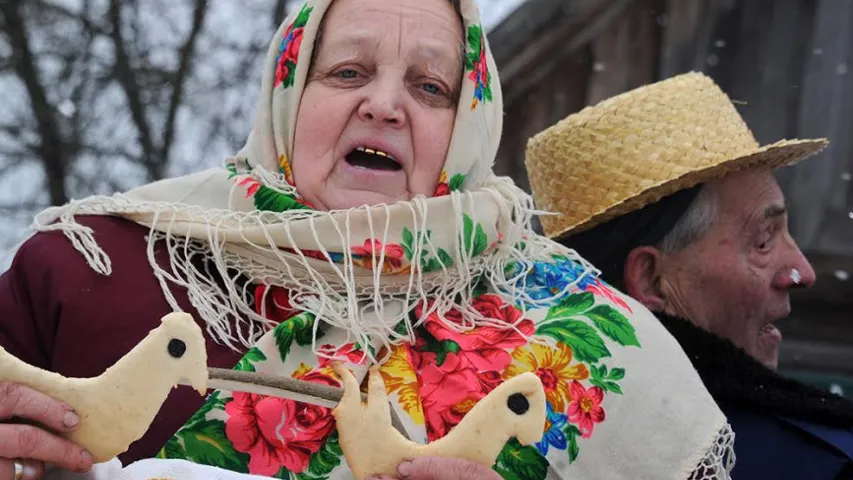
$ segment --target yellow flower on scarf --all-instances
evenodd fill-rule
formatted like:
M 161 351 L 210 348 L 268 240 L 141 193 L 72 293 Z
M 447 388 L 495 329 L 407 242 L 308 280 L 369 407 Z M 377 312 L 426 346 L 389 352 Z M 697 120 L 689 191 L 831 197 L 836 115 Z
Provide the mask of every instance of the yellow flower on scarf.
M 293 186 L 293 179 L 291 167 L 287 158 L 283 153 L 279 158 L 279 165 L 281 173 L 285 174 L 285 179 Z
M 570 386 L 573 380 L 583 380 L 589 378 L 589 372 L 585 364 L 570 365 L 573 359 L 573 354 L 571 348 L 563 344 L 559 344 L 555 347 L 533 343 L 528 346 L 517 347 L 512 353 L 513 362 L 505 370 L 503 376 L 507 379 L 525 372 L 532 372 L 539 376 L 545 390 L 547 399 L 555 412 L 565 412 L 567 407 L 567 401 L 570 397 Z
M 313 371 L 315 368 L 303 362 L 301 362 L 298 368 L 292 373 L 291 377 L 295 379 L 301 379 Z M 325 372 L 323 369 L 318 369 L 324 373 L 331 372 L 331 368 L 327 368 Z
M 397 345 L 392 347 L 391 356 L 381 368 L 381 374 L 385 383 L 387 394 L 396 392 L 400 403 L 405 411 L 416 425 L 424 425 L 424 414 L 418 392 L 418 384 L 416 374 L 409 360 L 408 349 L 405 345 Z

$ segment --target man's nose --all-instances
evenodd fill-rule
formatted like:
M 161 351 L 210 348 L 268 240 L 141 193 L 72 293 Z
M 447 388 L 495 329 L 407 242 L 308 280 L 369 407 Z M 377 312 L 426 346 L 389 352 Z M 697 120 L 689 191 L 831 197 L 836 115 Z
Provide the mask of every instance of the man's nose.
M 800 288 L 809 288 L 814 285 L 816 278 L 816 273 L 808 260 L 793 240 L 789 236 L 790 246 L 784 266 L 777 276 L 777 287 L 785 289 Z

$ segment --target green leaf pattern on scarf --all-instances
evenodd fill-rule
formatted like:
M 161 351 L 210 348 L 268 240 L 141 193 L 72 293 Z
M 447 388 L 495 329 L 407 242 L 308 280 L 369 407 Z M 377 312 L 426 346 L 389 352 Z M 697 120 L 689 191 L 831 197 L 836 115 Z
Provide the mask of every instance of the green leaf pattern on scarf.
M 461 190 L 465 180 L 466 175 L 462 174 L 456 174 L 451 177 L 449 184 L 450 191 L 457 191 Z
M 217 391 L 210 395 L 204 404 L 178 432 L 167 442 L 156 457 L 166 459 L 183 459 L 201 464 L 214 466 L 241 473 L 249 473 L 248 466 L 249 458 L 247 454 L 237 452 L 227 437 L 225 431 L 225 423 L 221 420 L 209 419 L 207 415 L 214 411 L 224 409 L 225 403 L 220 397 L 221 392 Z
M 522 310 L 480 285 L 472 307 L 482 314 L 515 323 L 518 331 L 485 326 L 463 333 L 448 327 L 433 313 L 415 330 L 415 343 L 395 346 L 390 358 L 381 368 L 392 405 L 415 441 L 430 441 L 445 435 L 460 418 L 449 410 L 458 407 L 439 400 L 443 397 L 469 391 L 472 397 L 462 403 L 476 401 L 505 379 L 530 370 L 542 376 L 548 402 L 548 422 L 541 442 L 524 447 L 513 439 L 506 444 L 493 467 L 504 479 L 544 479 L 552 465 L 570 465 L 583 456 L 583 442 L 595 435 L 595 426 L 606 421 L 609 395 L 623 395 L 622 383 L 631 373 L 622 365 L 613 365 L 611 352 L 621 348 L 639 348 L 640 342 L 627 315 L 630 311 L 606 285 L 596 279 L 578 283 L 565 295 L 549 304 L 534 321 L 523 317 Z M 179 458 L 240 472 L 256 473 L 299 480 L 324 480 L 345 474 L 347 468 L 329 410 L 283 400 L 281 413 L 257 410 L 254 414 L 280 416 L 286 423 L 282 432 L 300 432 L 284 444 L 277 443 L 269 431 L 258 430 L 258 441 L 270 442 L 266 450 L 239 451 L 229 437 L 229 422 L 238 421 L 237 428 L 245 428 L 245 420 L 230 414 L 251 403 L 231 408 L 232 393 L 215 391 L 204 405 L 160 451 L 159 458 Z M 282 322 L 245 355 L 235 368 L 250 371 L 291 373 L 298 378 L 332 384 L 336 381 L 326 360 L 311 352 L 311 336 L 316 318 L 304 312 Z M 323 338 L 354 362 L 359 362 L 361 347 L 353 343 L 344 344 L 333 330 Z M 484 247 L 476 223 L 467 218 L 463 238 L 474 253 Z M 403 247 L 407 260 L 413 255 L 416 239 L 412 232 L 403 232 Z M 288 458 L 294 468 L 273 464 L 275 471 L 258 472 L 253 466 Z M 534 286 L 541 280 L 533 277 L 548 269 L 531 267 L 528 282 Z M 296 423 L 300 417 L 315 419 L 307 424 Z M 451 311 L 444 316 L 452 321 L 459 314 Z M 252 462 L 255 455 L 268 455 L 258 463 Z M 474 383 L 458 384 L 461 378 Z M 309 409 L 296 415 L 299 408 Z M 255 403 L 265 397 L 255 396 Z
M 472 257 L 476 257 L 482 254 L 488 248 L 488 238 L 482 226 L 479 222 L 475 222 L 468 214 L 463 214 L 463 234 L 461 241 L 464 251 L 466 251 L 468 256 Z
M 405 226 L 402 233 L 403 242 L 402 245 L 406 260 L 412 263 L 414 259 L 415 252 L 420 248 L 420 260 L 422 268 L 424 272 L 430 272 L 452 267 L 454 263 L 453 259 L 445 250 L 440 247 L 435 247 L 435 254 L 431 253 L 429 245 L 429 239 L 432 231 L 418 232 L 417 237 Z
M 256 347 L 249 350 L 234 368 L 234 370 L 245 371 L 250 372 L 254 372 L 255 370 L 254 364 L 260 361 L 266 360 L 266 355 Z
M 466 71 L 470 71 L 468 78 L 474 83 L 475 89 L 471 109 L 474 110 L 478 104 L 492 102 L 493 98 L 491 86 L 491 74 L 488 69 L 486 50 L 484 47 L 485 42 L 483 28 L 479 25 L 470 25 L 467 31 L 467 48 L 465 61 Z
M 577 460 L 579 453 L 578 437 L 580 437 L 581 433 L 577 426 L 571 424 L 567 424 L 564 429 L 564 433 L 568 441 L 567 451 L 570 464 Z
M 311 344 L 311 334 L 314 323 L 314 316 L 308 313 L 304 313 L 291 318 L 274 329 L 274 334 L 280 357 L 282 361 L 286 360 L 295 339 L 297 345 L 304 346 Z
M 545 479 L 549 463 L 547 459 L 540 454 L 534 446 L 522 446 L 515 438 L 511 438 L 508 442 L 497 458 L 495 469 L 499 473 L 505 478 L 514 479 Z
M 550 336 L 558 341 L 571 347 L 577 359 L 583 362 L 598 362 L 601 358 L 611 356 L 610 352 L 596 330 L 583 321 L 577 320 L 559 320 L 542 325 L 537 329 L 537 333 Z
M 279 213 L 289 210 L 298 209 L 310 209 L 310 207 L 296 199 L 293 195 L 284 194 L 261 184 L 253 196 L 256 209 L 260 211 L 267 211 Z
M 432 197 L 439 197 L 450 194 L 452 192 L 457 191 L 461 191 L 466 179 L 466 174 L 453 174 L 448 183 L 448 173 L 446 170 L 442 170 L 438 184 Z
M 326 480 L 328 477 L 342 462 L 343 453 L 339 444 L 336 430 L 329 437 L 324 446 L 318 453 L 311 457 L 308 468 L 308 473 L 299 474 L 297 478 L 301 480 Z

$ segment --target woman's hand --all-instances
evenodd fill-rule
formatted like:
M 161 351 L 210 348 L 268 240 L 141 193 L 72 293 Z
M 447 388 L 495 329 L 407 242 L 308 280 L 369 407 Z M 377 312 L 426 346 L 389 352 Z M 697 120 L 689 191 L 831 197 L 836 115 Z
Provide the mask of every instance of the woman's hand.
M 54 432 L 71 432 L 78 426 L 80 419 L 67 405 L 27 387 L 9 382 L 0 382 L 0 423 L 0 444 L 0 480 L 15 480 L 15 460 L 20 461 L 24 468 L 24 480 L 34 480 L 42 477 L 46 462 L 71 471 L 85 472 L 91 469 L 93 463 L 91 455 L 75 444 L 58 436 Z
M 396 479 L 403 480 L 502 480 L 501 476 L 492 469 L 471 461 L 453 458 L 433 457 L 420 457 L 398 464 Z M 394 480 L 394 477 L 378 476 L 370 480 Z

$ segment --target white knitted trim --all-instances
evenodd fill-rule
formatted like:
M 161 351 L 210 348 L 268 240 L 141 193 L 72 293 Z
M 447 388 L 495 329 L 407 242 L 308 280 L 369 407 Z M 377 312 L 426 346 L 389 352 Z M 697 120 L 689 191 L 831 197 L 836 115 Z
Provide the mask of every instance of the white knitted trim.
M 181 310 L 169 287 L 170 283 L 187 289 L 190 301 L 205 322 L 214 340 L 235 350 L 251 347 L 274 323 L 257 313 L 247 299 L 246 287 L 238 287 L 234 280 L 240 276 L 252 283 L 288 288 L 292 307 L 315 315 L 314 352 L 329 357 L 316 346 L 317 330 L 321 322 L 348 332 L 347 342 L 386 346 L 413 339 L 413 330 L 430 315 L 436 314 L 451 328 L 461 331 L 484 325 L 517 330 L 517 325 L 486 317 L 472 307 L 476 280 L 483 277 L 491 292 L 499 293 L 513 303 L 533 308 L 553 301 L 598 271 L 575 252 L 532 232 L 531 217 L 536 214 L 531 198 L 508 180 L 495 177 L 481 192 L 486 192 L 497 207 L 496 229 L 501 239 L 493 252 L 470 258 L 471 247 L 459 244 L 464 229 L 463 214 L 476 215 L 477 207 L 470 192 L 452 192 L 453 223 L 441 227 L 452 229 L 454 264 L 433 272 L 422 272 L 421 253 L 425 249 L 435 257 L 436 245 L 425 235 L 431 199 L 417 198 L 405 203 L 411 218 L 405 225 L 391 224 L 388 205 L 355 208 L 342 212 L 291 210 L 281 213 L 219 210 L 179 204 L 131 201 L 127 196 L 93 197 L 50 209 L 35 217 L 34 231 L 62 231 L 97 273 L 111 274 L 111 261 L 94 239 L 94 231 L 76 222 L 76 215 L 118 215 L 149 226 L 148 260 L 171 308 Z M 374 254 L 372 270 L 355 265 L 349 248 L 342 249 L 343 259 L 336 263 L 307 257 L 302 250 L 318 250 L 327 254 L 324 244 L 355 245 L 362 239 L 352 239 L 350 221 L 357 212 L 367 219 L 370 236 L 386 244 L 390 229 L 409 228 L 416 239 L 423 235 L 424 243 L 415 242 L 410 274 L 383 275 L 384 250 Z M 531 299 L 523 289 L 528 266 L 537 261 L 549 262 L 556 253 L 579 263 L 585 269 L 576 280 L 549 298 Z M 155 260 L 155 248 L 167 248 L 171 265 L 164 269 Z M 448 322 L 443 314 L 453 309 L 461 312 L 462 323 Z M 329 234 L 331 224 L 339 238 L 319 238 L 317 227 L 324 224 L 324 236 Z M 410 314 L 417 305 L 424 305 L 422 315 L 412 323 Z M 224 289 L 212 279 L 208 267 L 224 280 Z M 294 235 L 295 228 L 302 228 L 302 245 L 297 245 Z M 314 237 L 310 245 L 305 245 L 305 224 Z M 282 184 L 275 179 L 263 178 L 265 183 Z M 252 240 L 246 236 L 249 228 L 256 233 Z M 296 253 L 283 252 L 281 247 L 292 248 Z M 508 268 L 517 261 L 523 268 Z M 200 271 L 198 265 L 209 265 Z
M 730 426 L 727 422 L 718 434 L 712 447 L 701 460 L 692 473 L 688 480 L 727 480 L 731 478 L 731 472 L 736 462 L 734 447 L 735 434 Z

